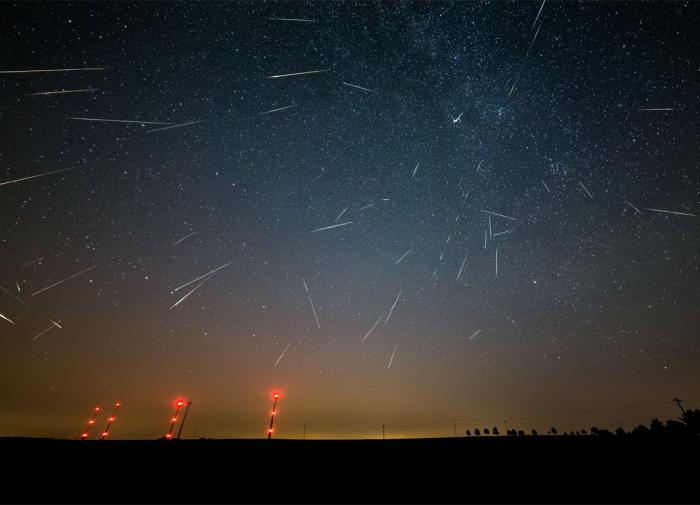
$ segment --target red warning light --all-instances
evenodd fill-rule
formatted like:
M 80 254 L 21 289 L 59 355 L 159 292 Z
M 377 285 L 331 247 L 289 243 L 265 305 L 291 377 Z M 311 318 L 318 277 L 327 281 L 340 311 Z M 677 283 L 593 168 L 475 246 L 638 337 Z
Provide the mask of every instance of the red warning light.
M 84 433 L 81 435 L 81 439 L 84 439 L 88 437 L 88 433 Z
M 268 428 L 268 433 L 272 433 L 274 431 L 271 427 L 269 430 Z
M 281 393 L 276 392 L 273 394 L 273 398 L 275 399 L 279 399 L 281 395 L 279 394 Z
M 104 437 L 108 436 L 108 432 L 106 431 L 105 430 L 102 434 L 102 437 Z
M 166 439 L 171 439 L 173 435 L 170 433 L 169 432 L 166 436 Z
M 185 402 L 181 400 L 178 400 L 176 404 L 177 408 L 180 408 L 184 406 L 185 404 Z
M 88 422 L 88 424 L 92 425 L 92 423 L 93 425 L 95 421 L 92 419 L 91 418 Z
M 108 421 L 110 422 L 114 422 L 115 418 L 116 417 L 110 417 Z
M 120 407 L 121 405 L 120 401 L 119 403 L 118 401 L 115 405 L 115 407 Z
M 276 410 L 273 410 L 272 413 L 273 416 L 276 415 L 277 411 L 276 413 Z
M 174 416 L 171 420 L 172 423 L 175 423 L 177 420 L 176 416 L 175 418 Z
M 101 408 L 99 406 L 95 408 L 95 412 L 100 412 Z

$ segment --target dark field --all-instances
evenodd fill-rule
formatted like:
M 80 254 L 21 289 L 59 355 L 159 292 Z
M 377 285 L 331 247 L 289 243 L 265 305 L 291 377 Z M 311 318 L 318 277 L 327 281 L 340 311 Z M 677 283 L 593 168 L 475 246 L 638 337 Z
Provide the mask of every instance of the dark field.
M 72 441 L 33 439 L 5 439 L 0 441 L 3 464 L 3 501 L 28 502 L 462 502 L 697 502 L 698 453 L 700 437 L 667 437 L 528 436 L 443 439 L 343 441 L 246 440 L 118 441 Z

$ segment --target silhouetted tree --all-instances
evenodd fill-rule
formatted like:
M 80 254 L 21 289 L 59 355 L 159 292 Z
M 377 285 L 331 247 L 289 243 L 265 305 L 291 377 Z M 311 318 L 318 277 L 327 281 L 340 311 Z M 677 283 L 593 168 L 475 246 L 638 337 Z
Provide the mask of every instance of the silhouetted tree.
M 575 433 L 575 435 L 579 436 L 581 433 L 581 432 L 577 430 Z
M 474 431 L 474 435 L 476 436 L 480 436 L 480 431 L 479 429 L 475 429 Z
M 587 433 L 588 432 L 584 429 L 582 429 L 581 432 L 582 435 L 586 435 Z
M 524 436 L 525 434 L 526 433 L 522 430 L 518 430 L 517 435 L 520 436 Z
M 637 436 L 642 435 L 646 435 L 648 434 L 650 430 L 644 425 L 641 424 L 637 426 L 632 430 L 632 434 Z
M 696 435 L 700 434 L 700 409 L 694 409 L 692 410 L 686 410 L 681 419 L 686 426 L 686 430 L 692 435 Z
M 483 432 L 485 436 L 486 435 L 489 435 L 490 433 L 488 428 L 484 428 Z
M 619 436 L 622 436 L 626 434 L 626 433 L 622 427 L 618 427 L 615 431 L 615 434 Z
M 681 436 L 687 434 L 688 432 L 687 428 L 685 424 L 679 421 L 671 420 L 666 421 L 666 431 L 668 435 L 675 436 Z
M 466 436 L 471 436 L 471 434 L 470 430 L 466 430 Z
M 599 430 L 598 428 L 594 426 L 595 427 L 591 427 L 590 431 L 592 435 L 597 435 L 599 434 Z
M 531 430 L 532 435 L 536 435 L 534 436 L 538 435 L 537 431 L 534 429 Z
M 492 434 L 497 436 L 498 435 L 500 434 L 498 429 L 495 425 L 492 429 Z
M 508 436 L 516 436 L 517 434 L 516 430 L 514 429 L 510 430 L 508 430 L 507 433 Z
M 650 426 L 650 430 L 652 434 L 658 435 L 663 434 L 664 430 L 664 428 L 663 424 L 660 420 L 655 418 L 656 419 L 652 419 Z
M 557 429 L 555 427 L 551 427 L 549 431 L 552 433 L 550 434 L 557 435 Z

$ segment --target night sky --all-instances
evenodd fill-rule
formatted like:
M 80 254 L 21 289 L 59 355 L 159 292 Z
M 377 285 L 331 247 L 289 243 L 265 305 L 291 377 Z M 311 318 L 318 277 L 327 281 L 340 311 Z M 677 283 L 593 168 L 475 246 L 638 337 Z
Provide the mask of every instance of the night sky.
M 192 399 L 185 437 L 264 437 L 274 389 L 282 391 L 276 436 L 337 438 L 378 437 L 385 422 L 388 436 L 448 436 L 486 426 L 545 430 L 625 426 L 678 416 L 675 395 L 694 408 L 699 397 L 700 237 L 699 3 L 687 2 L 535 2 L 381 3 L 300 2 L 168 3 L 0 3 L 0 352 L 0 435 L 78 437 L 94 406 L 123 402 L 110 438 L 158 438 L 167 431 L 175 399 Z M 57 72 L 10 73 L 6 70 L 88 69 Z

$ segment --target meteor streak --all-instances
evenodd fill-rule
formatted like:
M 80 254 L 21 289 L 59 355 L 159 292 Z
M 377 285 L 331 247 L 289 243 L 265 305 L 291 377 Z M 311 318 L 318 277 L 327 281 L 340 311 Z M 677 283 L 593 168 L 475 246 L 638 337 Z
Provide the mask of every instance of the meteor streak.
M 584 184 L 580 181 L 579 182 L 579 183 L 586 193 L 590 198 L 593 198 L 592 195 Z
M 384 323 L 384 325 L 386 325 L 393 312 L 396 305 L 402 293 L 402 291 L 400 291 L 397 296 L 394 303 L 391 308 Z
M 60 94 L 78 93 L 83 92 L 91 92 L 96 90 L 96 88 L 87 88 L 85 89 L 59 90 L 55 91 L 38 92 L 25 94 L 25 96 L 46 96 Z
M 23 181 L 31 179 L 45 176 L 66 171 L 73 170 L 73 168 L 66 168 L 68 169 L 63 169 L 47 172 L 26 177 L 13 180 L 0 183 L 0 186 L 6 185 Z M 28 266 L 28 264 L 24 266 Z M 34 260 L 37 261 L 39 260 Z
M 321 330 L 320 324 L 314 307 L 313 302 L 310 296 L 310 294 L 308 297 L 316 323 L 319 330 Z
M 335 222 L 337 222 L 348 209 L 350 207 L 345 207 L 342 212 L 338 215 L 334 221 Z
M 681 212 L 677 212 L 659 209 L 650 208 L 646 208 L 644 209 L 648 210 L 661 213 L 666 213 L 674 215 L 681 215 L 685 216 L 696 217 L 696 215 L 694 214 Z
M 326 69 L 316 70 L 301 72 L 285 74 L 275 75 L 266 77 L 266 79 L 283 78 L 283 77 L 296 76 L 302 75 L 313 74 L 325 72 L 329 70 L 327 67 Z
M 626 203 L 631 207 L 639 214 L 641 215 L 642 214 L 637 207 L 627 200 L 624 200 L 625 202 Z
M 194 231 L 189 234 L 181 238 L 171 245 L 173 245 L 174 246 L 178 244 L 197 233 L 197 231 Z
M 101 122 L 130 123 L 132 123 L 144 125 L 148 124 L 155 125 L 171 125 L 174 123 L 166 122 L 140 121 L 138 120 L 126 120 L 112 119 L 96 118 L 74 117 L 68 117 L 66 119 L 84 121 Z
M 210 276 L 211 277 L 207 277 L 198 284 L 191 290 L 186 294 L 179 300 L 168 309 L 171 310 L 178 305 L 193 293 L 207 281 L 212 277 Z
M 392 363 L 394 358 L 394 356 L 398 346 L 398 340 L 391 355 L 387 369 L 390 369 Z
M 395 265 L 396 265 L 402 261 L 408 254 L 412 252 L 413 248 L 411 248 L 402 255 L 395 263 Z
M 292 341 L 290 341 L 281 354 L 276 362 L 275 361 L 274 367 L 276 367 L 279 362 L 280 362 L 287 351 L 291 345 Z
M 226 267 L 232 263 L 233 262 L 229 262 L 203 275 L 184 284 L 174 289 L 174 291 L 177 291 L 184 287 L 185 287 L 199 280 L 209 276 L 211 274 Z
M 43 259 L 43 256 L 21 266 L 22 269 L 40 261 Z
M 500 217 L 501 217 L 515 221 L 517 221 L 517 219 L 501 214 L 498 213 L 485 210 L 481 210 L 481 212 L 488 214 L 493 215 Z
M 0 289 L 13 298 L 19 302 L 23 304 L 28 306 L 28 304 L 24 301 L 12 293 L 12 292 L 1 286 L 0 285 Z
M 546 0 L 543 0 L 543 1 L 531 28 L 531 30 L 533 29 L 539 18 L 545 4 Z
M 316 229 L 311 231 L 310 233 L 315 233 L 317 232 L 335 228 L 347 225 L 353 223 L 351 222 L 343 222 L 345 223 L 341 223 L 329 226 Z
M 32 340 L 36 340 L 43 335 L 49 331 L 54 328 L 54 325 L 58 326 L 60 329 L 60 326 L 56 323 L 52 321 L 52 325 L 47 328 L 34 337 L 33 338 Z M 61 322 L 59 319 L 59 323 Z
M 286 21 L 289 22 L 309 22 L 313 23 L 318 21 L 315 20 L 299 18 L 285 18 L 273 17 L 269 17 L 268 20 Z
M 94 265 L 88 268 L 70 276 L 51 285 L 41 289 L 31 294 L 30 296 L 34 296 L 49 289 L 59 285 L 65 282 L 83 274 L 97 267 Z
M 379 317 L 379 318 L 372 327 L 363 338 L 361 341 L 361 343 L 365 341 L 367 339 L 377 326 L 383 317 L 383 315 Z
M 43 69 L 21 70 L 12 70 L 0 71 L 0 74 L 13 74 L 36 73 L 61 72 L 86 71 L 96 71 L 103 70 L 109 67 L 85 67 L 83 68 L 74 68 L 52 69 Z
M 293 105 L 290 105 L 278 108 L 263 112 L 262 112 L 258 115 L 263 115 L 276 112 L 278 111 L 282 111 L 287 109 L 292 108 L 296 106 L 296 104 L 291 104 Z
M 465 256 L 459 270 L 458 275 L 456 280 L 458 281 L 460 279 L 462 271 L 466 261 L 467 257 L 467 252 L 465 252 Z
M 343 82 L 344 85 L 352 87 L 366 91 L 372 93 L 375 91 L 358 85 L 350 84 L 352 83 Z
M 197 121 L 193 121 L 185 123 L 177 124 L 160 128 L 158 128 L 146 131 L 145 133 L 149 133 L 166 130 L 180 127 L 189 125 L 196 124 L 203 122 L 203 120 L 199 120 Z
M 510 230 L 507 230 L 493 234 L 493 237 L 499 236 L 500 235 L 509 233 L 513 231 L 513 229 L 508 229 Z

